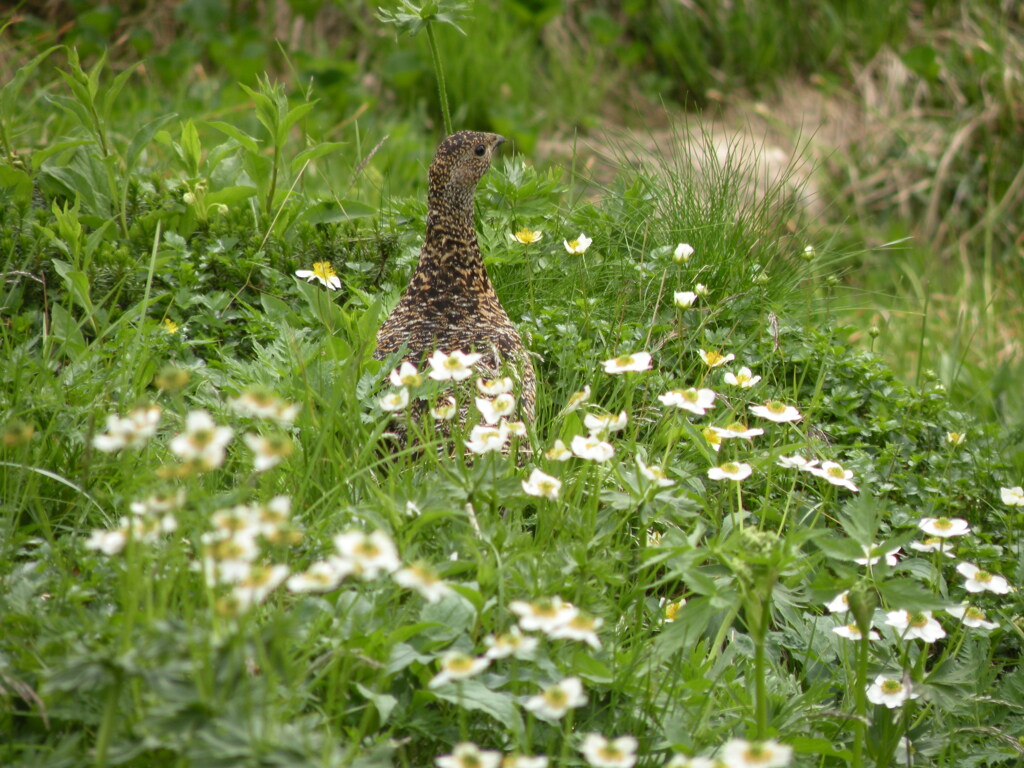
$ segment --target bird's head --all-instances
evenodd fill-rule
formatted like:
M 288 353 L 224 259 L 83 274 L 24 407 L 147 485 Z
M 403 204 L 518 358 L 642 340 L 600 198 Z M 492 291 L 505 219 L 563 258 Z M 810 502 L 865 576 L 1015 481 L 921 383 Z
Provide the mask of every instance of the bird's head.
M 429 170 L 428 181 L 430 202 L 447 207 L 461 208 L 472 204 L 472 197 L 478 182 L 489 167 L 494 153 L 505 140 L 502 136 L 491 133 L 468 131 L 459 131 L 447 137 L 439 146 Z

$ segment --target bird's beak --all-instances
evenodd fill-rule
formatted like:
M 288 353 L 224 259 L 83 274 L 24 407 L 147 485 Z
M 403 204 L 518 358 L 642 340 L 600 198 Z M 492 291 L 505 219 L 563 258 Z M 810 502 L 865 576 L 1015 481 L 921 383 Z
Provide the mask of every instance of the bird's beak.
M 495 134 L 496 137 L 495 150 L 503 144 L 507 142 L 507 141 L 503 136 Z

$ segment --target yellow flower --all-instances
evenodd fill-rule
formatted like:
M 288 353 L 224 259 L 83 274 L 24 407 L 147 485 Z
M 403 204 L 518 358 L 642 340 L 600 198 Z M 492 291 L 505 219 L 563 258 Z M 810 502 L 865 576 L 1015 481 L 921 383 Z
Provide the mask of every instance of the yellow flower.
M 163 321 L 162 327 L 167 333 L 172 335 L 177 333 L 180 327 L 168 317 L 165 317 Z
M 341 288 L 341 282 L 336 273 L 331 263 L 326 261 L 313 263 L 313 270 L 297 270 L 295 275 L 308 281 L 317 280 L 326 287 L 332 290 L 337 290 Z
M 542 239 L 543 235 L 541 231 L 532 231 L 527 228 L 522 229 L 509 235 L 511 239 L 525 245 L 529 245 L 538 242 Z

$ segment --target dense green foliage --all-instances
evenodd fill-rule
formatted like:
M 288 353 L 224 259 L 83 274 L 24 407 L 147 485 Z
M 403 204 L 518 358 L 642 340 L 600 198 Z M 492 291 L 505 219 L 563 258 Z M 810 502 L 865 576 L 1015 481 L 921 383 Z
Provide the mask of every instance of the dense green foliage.
M 579 155 L 541 169 L 524 160 L 546 129 L 596 125 L 595 102 L 624 83 L 601 75 L 613 57 L 633 67 L 642 88 L 702 102 L 710 91 L 769 91 L 793 72 L 841 76 L 915 33 L 913 18 L 947 19 L 946 5 L 816 3 L 812 14 L 791 3 L 686 4 L 500 3 L 463 14 L 448 2 L 418 21 L 398 2 L 382 18 L 355 4 L 283 3 L 293 36 L 285 40 L 272 6 L 196 0 L 175 5 L 67 6 L 68 17 L 47 19 L 29 3 L 5 34 L 11 76 L 0 91 L 0 725 L 3 765 L 289 765 L 426 766 L 468 739 L 486 749 L 547 755 L 552 766 L 584 765 L 584 735 L 635 736 L 642 768 L 717 752 L 731 738 L 793 746 L 793 765 L 1016 765 L 1024 752 L 1021 593 L 977 592 L 961 569 L 969 562 L 1018 586 L 1024 574 L 1017 487 L 1024 463 L 1019 435 L 991 415 L 992 400 L 951 397 L 944 370 L 908 384 L 858 342 L 865 330 L 848 322 L 848 285 L 873 258 L 836 255 L 889 226 L 887 213 L 863 209 L 857 223 L 805 222 L 791 176 L 767 183 L 756 155 L 717 152 L 711 135 L 673 124 L 658 164 L 639 163 L 630 141 L 613 144 L 615 178 L 592 173 Z M 386 438 L 390 364 L 371 359 L 376 330 L 413 272 L 424 226 L 423 177 L 441 118 L 434 82 L 443 62 L 453 122 L 505 131 L 520 147 L 489 170 L 477 195 L 478 233 L 496 289 L 537 360 L 538 418 L 527 430 L 533 452 L 517 458 L 464 450 L 470 424 L 425 449 L 394 450 Z M 451 683 L 436 680 L 455 652 L 481 658 L 517 621 L 538 647 Z M 576 628 L 531 629 L 516 603 L 558 597 L 580 609 Z M 560 718 L 533 713 L 530 697 L 568 677 L 580 678 L 587 701 Z M 401 558 L 372 570 L 337 535 L 379 530 Z M 931 518 L 964 520 L 953 558 L 919 548 Z M 547 450 L 593 432 L 614 451 L 608 459 L 557 459 Z M 889 613 L 933 611 L 946 635 L 928 643 L 901 630 Z M 181 446 L 229 438 L 196 426 L 199 409 L 233 433 L 224 451 L 196 461 Z M 665 394 L 693 387 L 717 392 L 705 415 L 671 406 Z M 867 701 L 878 675 L 918 695 L 892 708 Z M 990 267 L 1004 236 L 982 205 L 958 209 L 989 233 Z M 998 627 L 967 626 L 947 610 L 969 599 Z M 796 406 L 800 420 L 775 424 L 750 409 L 768 403 Z M 607 374 L 605 362 L 647 351 L 651 369 Z M 336 291 L 294 275 L 327 262 L 340 280 Z M 115 415 L 155 419 L 120 446 Z M 318 563 L 351 572 L 319 590 L 308 588 Z M 876 630 L 878 640 L 849 641 L 832 630 L 851 623 Z M 762 378 L 748 389 L 724 381 L 744 365 Z M 443 580 L 446 590 L 409 585 L 417 569 Z M 412 392 L 436 403 L 448 385 L 431 381 Z M 951 51 L 906 53 L 922 69 Z M 54 28 L 74 16 L 59 49 L 47 50 Z M 544 236 L 526 247 L 508 236 L 526 227 Z M 583 254 L 562 245 L 582 232 L 594 241 Z M 717 440 L 707 427 L 764 433 Z M 1010 80 L 992 121 L 1017 100 Z M 530 477 L 536 468 L 557 480 L 544 491 Z M 794 454 L 818 462 L 817 473 L 795 468 Z M 850 612 L 825 605 L 848 589 Z M 624 412 L 621 430 L 593 425 Z M 736 356 L 716 367 L 699 351 Z M 970 19 L 993 18 L 998 9 L 982 4 Z M 421 22 L 436 29 L 436 62 Z M 393 43 L 389 25 L 417 34 Z M 698 38 L 700 55 L 678 58 Z M 1006 188 L 993 167 L 990 190 Z M 280 463 L 253 465 L 263 451 Z

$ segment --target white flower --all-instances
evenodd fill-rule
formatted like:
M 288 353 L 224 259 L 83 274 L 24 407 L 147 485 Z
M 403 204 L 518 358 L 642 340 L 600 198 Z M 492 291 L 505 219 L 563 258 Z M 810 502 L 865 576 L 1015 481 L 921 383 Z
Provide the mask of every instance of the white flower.
M 299 406 L 285 402 L 265 387 L 256 386 L 248 388 L 237 397 L 229 400 L 229 404 L 233 410 L 243 415 L 256 418 L 269 419 L 285 425 L 290 425 L 298 414 Z
M 946 435 L 946 440 L 948 444 L 955 446 L 961 445 L 965 442 L 966 436 L 964 433 L 949 431 Z
M 558 498 L 560 490 L 562 484 L 560 480 L 545 473 L 539 469 L 535 468 L 532 472 L 528 479 L 522 482 L 522 487 L 524 492 L 529 495 L 554 500 Z
M 888 567 L 894 567 L 898 561 L 896 556 L 900 551 L 901 547 L 898 546 L 889 550 L 884 551 L 880 551 L 878 545 L 872 544 L 873 545 L 863 547 L 865 555 L 863 558 L 854 558 L 854 562 L 860 565 L 871 566 L 877 564 L 883 557 Z
M 570 254 L 584 254 L 592 242 L 592 238 L 587 237 L 585 234 L 581 233 L 577 239 L 573 240 L 564 240 L 563 244 L 566 250 Z
M 161 411 L 157 405 L 151 405 L 135 408 L 124 418 L 112 414 L 107 417 L 107 432 L 93 436 L 93 447 L 103 452 L 113 452 L 126 447 L 137 447 L 142 445 L 155 434 L 160 419 Z
M 448 651 L 441 657 L 441 669 L 438 674 L 433 677 L 428 684 L 428 688 L 438 688 L 452 681 L 467 679 L 474 676 L 488 667 L 491 660 L 485 657 L 475 657 L 459 651 Z
M 1000 488 L 1001 501 L 1010 506 L 1024 506 L 1024 489 L 1020 486 L 1009 488 Z
M 472 373 L 472 367 L 482 358 L 482 354 L 466 354 L 457 350 L 448 355 L 437 349 L 428 360 L 431 367 L 429 377 L 437 381 L 452 380 L 457 381 L 467 379 Z
M 672 390 L 657 397 L 665 406 L 674 406 L 700 416 L 705 415 L 706 411 L 714 406 L 716 393 L 710 389 L 702 389 L 691 388 L 684 390 Z
M 517 421 L 507 422 L 503 421 L 502 424 L 504 424 L 510 437 L 525 437 L 527 434 L 527 429 L 524 421 Z
M 204 410 L 195 410 L 188 413 L 186 420 L 186 431 L 174 437 L 169 445 L 171 451 L 185 460 L 196 460 L 205 468 L 210 469 L 218 467 L 224 462 L 227 445 L 233 437 L 233 429 L 223 426 L 217 426 L 208 412 Z
M 694 291 L 698 297 L 705 297 L 709 294 L 709 290 L 706 285 L 699 283 L 694 286 Z
M 585 736 L 580 750 L 589 764 L 595 768 L 632 768 L 636 761 L 637 740 L 631 736 L 624 736 L 610 740 L 597 733 L 590 733 Z
M 681 308 L 689 308 L 693 306 L 697 298 L 697 293 L 690 291 L 684 291 L 680 292 L 674 292 L 674 305 Z
M 614 454 L 614 449 L 612 445 L 593 435 L 585 436 L 577 435 L 572 439 L 571 446 L 572 452 L 579 458 L 603 462 L 611 458 Z
M 513 656 L 519 659 L 531 659 L 540 641 L 535 637 L 523 635 L 519 627 L 513 627 L 509 632 L 499 635 L 489 635 L 485 637 L 485 644 L 489 647 L 485 655 L 491 659 L 498 659 Z
M 715 480 L 720 480 L 727 479 L 735 481 L 741 481 L 751 475 L 753 470 L 749 464 L 737 462 L 730 462 L 719 466 L 710 468 L 707 474 L 710 479 Z
M 813 474 L 826 480 L 833 485 L 844 487 L 854 492 L 858 492 L 858 488 L 852 481 L 853 475 L 853 471 L 844 469 L 838 462 L 827 461 L 822 463 L 820 467 L 807 469 Z
M 857 624 L 852 623 L 850 624 L 837 626 L 832 628 L 833 632 L 841 637 L 852 640 L 858 641 L 863 638 L 863 634 Z M 873 641 L 880 639 L 880 635 L 875 630 L 871 629 L 868 634 L 868 639 Z
M 341 282 L 336 273 L 331 263 L 326 261 L 314 262 L 312 270 L 298 270 L 294 273 L 297 277 L 305 279 L 309 282 L 316 280 L 331 290 L 337 290 L 341 288 Z
M 659 605 L 663 610 L 664 623 L 674 623 L 679 617 L 682 610 L 688 602 L 685 598 L 679 598 L 671 601 L 666 598 L 659 599 Z
M 554 461 L 563 462 L 568 460 L 573 456 L 572 451 L 567 448 L 561 439 L 555 441 L 553 445 L 545 454 L 545 458 Z
M 931 517 L 927 517 L 918 522 L 918 526 L 920 529 L 931 536 L 939 537 L 943 538 L 964 535 L 970 532 L 970 526 L 966 520 L 958 518 L 949 518 L 943 517 L 937 518 Z
M 485 396 L 492 397 L 511 392 L 513 388 L 513 382 L 512 378 L 507 376 L 490 380 L 478 379 L 476 382 L 478 390 Z
M 752 742 L 739 738 L 731 739 L 724 744 L 719 755 L 719 760 L 728 768 L 784 768 L 789 765 L 792 759 L 793 750 L 790 746 L 771 740 Z
M 919 639 L 928 644 L 944 637 L 946 633 L 938 622 L 932 616 L 931 610 L 912 613 L 905 610 L 898 610 L 886 613 L 886 624 L 895 628 L 904 639 Z
M 920 542 L 916 541 L 910 542 L 909 546 L 916 551 L 927 553 L 935 552 L 939 552 L 948 558 L 955 558 L 954 545 L 947 539 L 933 536 L 927 538 Z
M 749 428 L 742 424 L 738 423 L 734 423 L 724 427 L 710 426 L 711 430 L 722 439 L 730 439 L 734 438 L 750 440 L 756 436 L 764 435 L 764 430 L 759 428 Z
M 547 757 L 542 755 L 538 756 L 530 756 L 518 754 L 509 754 L 504 757 L 501 762 L 501 768 L 548 768 L 549 761 Z
M 416 562 L 411 565 L 396 571 L 393 575 L 395 582 L 401 586 L 415 590 L 430 603 L 437 603 L 444 597 L 452 593 L 451 589 L 431 566 L 423 562 Z
M 646 465 L 641 457 L 637 454 L 636 461 L 639 473 L 650 482 L 660 487 L 669 487 L 675 484 L 675 481 L 668 477 L 662 468 L 656 465 Z
M 600 650 L 601 644 L 596 631 L 603 625 L 603 619 L 595 617 L 577 611 L 570 618 L 547 632 L 548 636 L 553 639 L 567 639 L 580 641 L 586 643 L 595 650 Z
M 85 544 L 86 549 L 97 551 L 105 555 L 110 556 L 120 553 L 124 548 L 127 542 L 128 536 L 128 530 L 123 528 L 108 530 L 94 530 L 86 541 Z
M 778 401 L 770 401 L 762 406 L 751 406 L 750 409 L 755 415 L 777 423 L 793 422 L 801 420 L 802 416 L 796 407 L 786 405 Z
M 138 515 L 157 515 L 173 511 L 183 506 L 186 498 L 186 492 L 184 488 L 180 488 L 173 492 L 158 492 L 150 495 L 141 501 L 133 501 L 130 505 L 131 513 Z
M 252 433 L 247 433 L 242 436 L 246 444 L 254 454 L 254 471 L 258 473 L 274 467 L 293 452 L 294 446 L 288 436 L 280 435 L 264 436 Z
M 826 609 L 833 613 L 847 612 L 850 608 L 848 599 L 849 595 L 849 590 L 845 590 L 839 594 L 825 605 Z
M 543 236 L 542 231 L 532 231 L 526 228 L 524 228 L 514 233 L 510 233 L 509 236 L 512 240 L 525 245 L 529 245 L 537 242 L 541 240 Z
M 466 448 L 473 453 L 480 454 L 496 451 L 501 451 L 507 442 L 509 435 L 508 426 L 502 421 L 498 426 L 477 425 L 472 428 L 469 441 L 465 441 Z
M 571 395 L 565 407 L 562 412 L 563 415 L 567 414 L 576 410 L 583 404 L 589 400 L 591 393 L 591 389 L 590 385 L 586 385 L 583 390 L 578 391 Z
M 966 578 L 965 589 L 969 592 L 976 593 L 984 591 L 988 591 L 998 594 L 1006 594 L 1010 592 L 1011 588 L 1008 582 L 1004 577 L 984 571 L 973 564 L 968 562 L 962 562 L 957 565 L 957 571 Z
M 379 405 L 383 411 L 390 412 L 400 411 L 408 405 L 409 401 L 409 391 L 404 387 L 394 392 L 390 393 L 381 397 L 379 401 Z
M 809 472 L 817 466 L 819 460 L 807 460 L 799 454 L 787 457 L 781 455 L 777 461 L 778 466 L 786 468 L 793 468 Z
M 700 348 L 699 355 L 703 362 L 710 368 L 714 368 L 719 367 L 735 359 L 735 355 L 731 353 L 725 355 L 715 350 L 706 351 Z
M 524 704 L 524 708 L 545 720 L 552 721 L 560 720 L 570 709 L 582 707 L 587 703 L 587 698 L 583 691 L 582 681 L 578 677 L 572 676 L 546 688 L 539 694 L 528 698 Z
M 496 396 L 492 399 L 484 398 L 476 398 L 475 403 L 477 408 L 480 412 L 486 424 L 492 425 L 497 424 L 501 418 L 509 416 L 514 412 L 516 404 L 516 398 L 511 394 L 506 392 Z
M 407 361 L 403 361 L 401 365 L 390 373 L 389 379 L 393 386 L 398 387 L 416 388 L 422 384 L 422 376 L 411 362 Z
M 564 602 L 558 595 L 533 602 L 519 601 L 512 601 L 509 605 L 509 609 L 519 616 L 518 622 L 521 629 L 525 631 L 540 631 L 547 634 L 570 621 L 577 615 L 578 609 L 571 604 Z
M 946 612 L 958 618 L 960 618 L 965 626 L 990 630 L 998 628 L 999 623 L 987 621 L 983 611 L 966 603 L 960 605 L 947 608 Z
M 439 420 L 449 420 L 453 418 L 457 411 L 457 404 L 456 399 L 452 396 L 448 396 L 443 400 L 438 402 L 436 406 L 431 408 L 431 414 L 434 419 Z
M 401 564 L 396 547 L 388 534 L 381 530 L 376 530 L 368 534 L 357 529 L 336 535 L 333 540 L 339 555 L 352 564 L 354 574 L 366 580 L 373 579 L 383 573 L 391 573 L 399 568 Z
M 245 577 L 237 581 L 232 589 L 231 595 L 238 611 L 245 611 L 250 607 L 261 603 L 288 577 L 289 571 L 288 566 L 281 564 L 255 565 L 249 568 Z
M 676 246 L 673 253 L 673 257 L 675 261 L 684 263 L 689 261 L 694 252 L 694 248 L 690 245 L 685 243 L 681 243 Z
M 651 369 L 652 361 L 651 355 L 647 352 L 638 352 L 636 353 L 623 355 L 607 360 L 603 362 L 605 372 L 609 374 L 617 374 L 625 372 L 641 372 Z
M 312 563 L 306 571 L 294 574 L 288 580 L 286 585 L 289 590 L 296 593 L 319 592 L 330 592 L 337 588 L 343 579 L 353 571 L 352 562 L 336 557 Z
M 501 755 L 498 751 L 480 750 L 473 742 L 463 742 L 456 745 L 451 755 L 446 755 L 434 758 L 438 768 L 498 768 L 501 761 Z
M 885 675 L 878 675 L 874 683 L 867 688 L 867 697 L 870 702 L 877 705 L 884 705 L 891 710 L 900 707 L 906 700 L 919 698 L 919 694 L 912 691 L 909 682 L 905 683 L 899 679 L 886 677 Z
M 628 417 L 626 412 L 622 411 L 618 416 L 611 414 L 605 414 L 601 415 L 593 414 L 587 414 L 584 419 L 584 425 L 589 429 L 592 434 L 607 433 L 624 430 L 628 423 Z
M 744 366 L 739 369 L 738 373 L 734 374 L 730 372 L 726 372 L 723 378 L 726 384 L 744 389 L 748 389 L 753 387 L 761 380 L 761 376 L 753 376 L 749 367 Z

